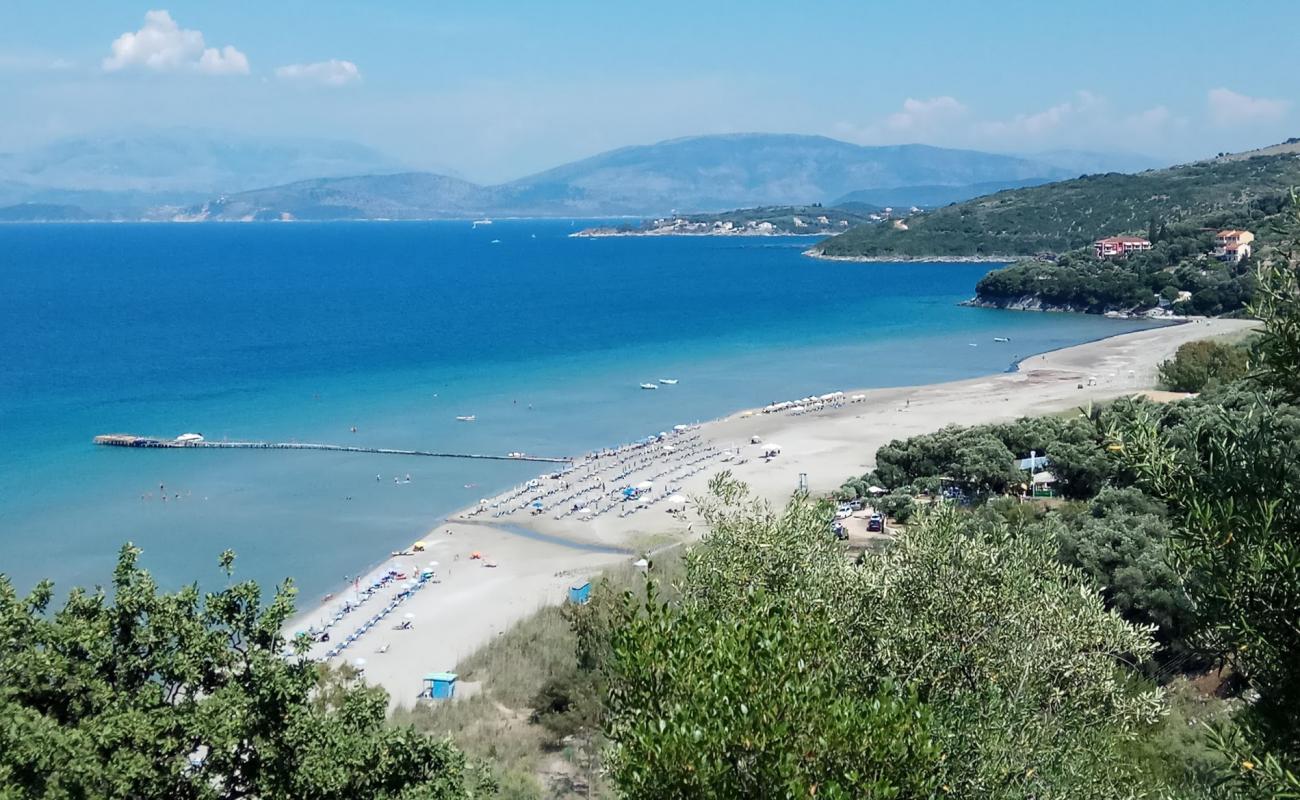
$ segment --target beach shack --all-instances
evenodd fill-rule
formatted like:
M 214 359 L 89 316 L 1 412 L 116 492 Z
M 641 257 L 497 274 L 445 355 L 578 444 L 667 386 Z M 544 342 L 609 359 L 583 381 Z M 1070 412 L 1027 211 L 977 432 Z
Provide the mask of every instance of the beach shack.
M 425 675 L 424 682 L 425 686 L 422 695 L 431 699 L 450 699 L 454 697 L 456 681 L 459 675 L 449 672 L 436 672 Z
M 590 580 L 579 585 L 574 585 L 569 588 L 568 593 L 568 601 L 573 604 L 578 605 L 586 604 L 590 600 L 591 586 Z

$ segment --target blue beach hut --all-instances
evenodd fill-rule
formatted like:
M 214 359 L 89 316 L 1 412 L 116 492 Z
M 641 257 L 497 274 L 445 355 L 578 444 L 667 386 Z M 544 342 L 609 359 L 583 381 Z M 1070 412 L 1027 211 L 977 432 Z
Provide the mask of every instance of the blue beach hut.
M 569 602 L 578 605 L 585 604 L 589 601 L 591 589 L 591 585 L 589 581 L 579 585 L 574 585 L 569 588 L 568 597 Z
M 432 699 L 452 699 L 454 695 L 456 682 L 458 677 L 456 673 L 444 672 L 435 672 L 425 676 L 424 680 L 425 686 L 423 695 Z

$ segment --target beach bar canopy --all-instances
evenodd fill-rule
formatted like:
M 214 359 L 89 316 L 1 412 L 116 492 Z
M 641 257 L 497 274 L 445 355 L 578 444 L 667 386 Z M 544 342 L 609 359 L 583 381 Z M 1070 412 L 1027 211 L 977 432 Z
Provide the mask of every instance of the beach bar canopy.
M 569 587 L 568 598 L 569 602 L 579 606 L 585 604 L 590 600 L 591 585 L 589 581 Z
M 429 674 L 424 677 L 424 688 L 423 695 L 432 699 L 450 699 L 454 697 L 456 681 L 459 675 L 449 672 L 437 672 Z

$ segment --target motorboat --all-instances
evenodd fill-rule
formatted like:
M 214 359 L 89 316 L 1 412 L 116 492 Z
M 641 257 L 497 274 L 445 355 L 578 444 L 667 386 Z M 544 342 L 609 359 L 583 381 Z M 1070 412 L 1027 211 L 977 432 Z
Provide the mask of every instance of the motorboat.
M 464 415 L 458 416 L 456 418 L 457 421 L 466 422 L 472 422 L 476 421 L 476 415 Z
M 473 221 L 472 227 L 477 227 L 481 225 L 489 225 L 493 224 L 493 220 L 486 218 Z
M 1007 337 L 994 337 L 994 342 L 1009 342 L 1011 338 Z
M 657 390 L 658 386 L 652 383 L 640 383 L 640 388 L 644 390 Z
M 678 379 L 659 378 L 659 384 L 670 385 L 675 385 L 678 383 Z

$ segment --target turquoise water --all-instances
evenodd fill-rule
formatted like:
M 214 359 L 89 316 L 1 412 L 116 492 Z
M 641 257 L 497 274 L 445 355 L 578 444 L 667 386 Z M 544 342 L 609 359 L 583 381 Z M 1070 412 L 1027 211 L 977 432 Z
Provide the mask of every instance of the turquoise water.
M 474 229 L 467 223 L 0 226 L 0 568 L 24 588 L 44 576 L 66 585 L 104 581 L 123 540 L 144 546 L 146 564 L 168 585 L 216 578 L 216 557 L 226 547 L 238 551 L 240 573 L 270 583 L 292 575 L 310 598 L 425 532 L 442 516 L 541 471 L 536 465 L 317 452 L 249 451 L 128 451 L 90 446 L 92 435 L 116 431 L 165 436 L 196 430 L 209 438 L 293 440 L 492 453 L 570 454 L 627 441 L 680 423 L 712 418 L 742 407 L 842 388 L 925 383 L 1003 371 L 1018 357 L 1141 327 L 1141 323 L 958 307 L 989 267 L 981 264 L 848 264 L 805 259 L 806 238 L 568 238 L 573 222 L 506 221 Z M 674 377 L 680 384 L 646 393 L 638 383 Z

